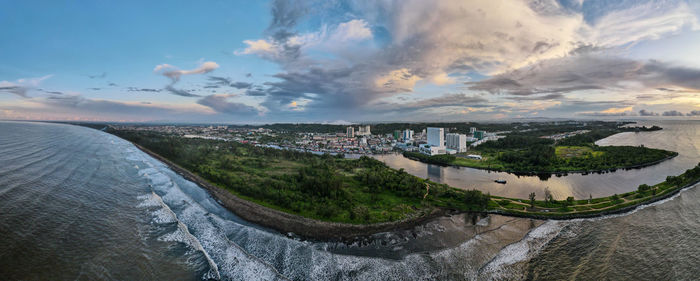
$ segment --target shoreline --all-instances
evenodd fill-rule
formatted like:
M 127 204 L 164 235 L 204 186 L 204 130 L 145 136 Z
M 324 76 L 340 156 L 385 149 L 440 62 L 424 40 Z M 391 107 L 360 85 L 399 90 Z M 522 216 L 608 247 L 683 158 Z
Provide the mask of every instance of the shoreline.
M 626 213 L 632 211 L 641 206 L 651 204 L 668 198 L 698 183 L 700 179 L 694 182 L 664 194 L 636 204 L 611 210 L 604 210 L 581 213 L 562 214 L 550 213 L 532 213 L 499 209 L 495 209 L 473 212 L 454 209 L 437 207 L 421 210 L 415 216 L 398 221 L 367 224 L 355 224 L 324 221 L 305 217 L 264 206 L 252 201 L 240 197 L 222 187 L 217 186 L 171 161 L 136 143 L 123 139 L 145 153 L 161 162 L 175 172 L 204 189 L 221 205 L 246 221 L 275 230 L 286 236 L 297 235 L 306 239 L 330 241 L 346 241 L 383 232 L 409 229 L 423 224 L 443 216 L 468 213 L 481 214 L 490 214 L 542 220 L 564 220 L 601 217 L 609 215 Z M 672 158 L 678 156 L 678 152 L 669 157 L 637 166 L 644 167 L 656 164 Z M 412 158 L 401 155 L 406 158 Z M 460 167 L 456 165 L 447 165 Z
M 641 206 L 648 205 L 671 197 L 688 188 L 698 184 L 699 180 L 664 194 L 636 204 L 612 210 L 600 210 L 593 213 L 551 214 L 528 213 L 516 211 L 492 210 L 486 210 L 482 212 L 472 212 L 442 208 L 436 208 L 427 213 L 422 213 L 417 217 L 391 222 L 367 224 L 354 224 L 330 222 L 312 219 L 270 208 L 239 197 L 223 188 L 213 185 L 204 179 L 155 153 L 137 144 L 131 143 L 145 153 L 161 162 L 180 175 L 208 191 L 221 205 L 246 221 L 268 228 L 274 229 L 284 235 L 291 233 L 305 238 L 321 240 L 348 240 L 383 232 L 407 229 L 421 225 L 442 216 L 469 213 L 490 214 L 542 220 L 564 220 L 594 218 L 631 212 Z
M 306 238 L 324 240 L 346 240 L 388 231 L 412 228 L 439 217 L 455 213 L 449 209 L 436 208 L 427 213 L 421 212 L 418 217 L 411 218 L 398 221 L 369 224 L 353 224 L 322 221 L 304 217 L 270 208 L 239 197 L 225 189 L 214 185 L 204 179 L 157 154 L 135 143 L 129 142 L 145 153 L 163 163 L 179 175 L 203 188 L 224 207 L 246 221 L 279 231 L 283 235 L 290 233 Z
M 548 172 L 536 171 L 527 171 L 529 172 L 521 171 L 505 170 L 492 168 L 476 167 L 451 164 L 440 164 L 424 162 L 417 158 L 403 155 L 403 153 L 398 153 L 403 157 L 411 160 L 420 162 L 425 164 L 443 166 L 443 167 L 466 168 L 497 172 L 501 172 L 513 174 L 519 176 L 527 176 L 550 175 L 580 174 L 604 173 L 609 172 L 613 172 L 619 169 L 626 170 L 638 169 L 651 166 L 656 165 L 676 157 L 679 155 L 676 151 L 675 154 L 661 159 L 646 163 L 622 167 L 597 170 L 584 170 L 562 171 L 552 171 Z
M 486 213 L 491 214 L 495 214 L 507 216 L 537 219 L 548 220 L 548 219 L 557 220 L 565 220 L 580 219 L 593 218 L 626 213 L 633 211 L 639 207 L 652 204 L 659 201 L 667 199 L 674 196 L 684 190 L 692 187 L 700 183 L 700 179 L 697 180 L 686 185 L 673 190 L 664 194 L 639 203 L 612 210 L 608 210 L 592 211 L 595 213 L 582 213 L 560 214 L 552 213 L 549 215 L 530 213 L 526 213 L 517 211 L 487 210 Z

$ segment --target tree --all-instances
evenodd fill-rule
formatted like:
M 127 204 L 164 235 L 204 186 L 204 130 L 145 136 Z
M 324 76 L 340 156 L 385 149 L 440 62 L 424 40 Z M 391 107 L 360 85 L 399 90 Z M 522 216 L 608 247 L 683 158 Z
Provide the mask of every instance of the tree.
M 568 205 L 573 205 L 574 201 L 574 197 L 570 196 L 568 197 L 567 197 L 566 201 Z
M 644 193 L 650 190 L 652 188 L 649 185 L 645 184 L 641 184 L 640 186 L 639 184 L 638 191 L 640 193 Z
M 535 192 L 533 192 L 529 194 L 529 196 L 531 208 L 534 208 L 535 199 L 536 195 Z
M 551 192 L 547 186 L 544 190 L 545 200 L 545 201 L 547 204 L 552 203 L 553 199 L 553 197 Z

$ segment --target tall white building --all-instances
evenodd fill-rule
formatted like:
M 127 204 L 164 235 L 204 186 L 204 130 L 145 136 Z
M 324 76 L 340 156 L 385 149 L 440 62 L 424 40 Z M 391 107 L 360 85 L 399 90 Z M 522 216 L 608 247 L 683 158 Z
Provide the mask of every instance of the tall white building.
M 353 138 L 355 135 L 354 131 L 354 127 L 347 127 L 346 130 L 346 137 L 351 138 Z
M 452 133 L 450 133 L 446 135 L 446 137 L 447 149 L 452 149 L 458 152 L 456 153 L 466 152 L 467 148 L 466 144 L 467 138 L 467 136 L 463 134 Z
M 414 131 L 412 130 L 407 129 L 403 131 L 402 138 L 404 141 L 404 142 L 412 140 L 413 138 Z
M 470 127 L 470 134 L 472 134 L 472 136 L 477 129 L 476 127 Z
M 363 136 L 367 136 L 371 135 L 370 127 L 369 125 L 365 125 L 363 126 L 359 126 L 358 130 L 357 135 Z
M 444 145 L 444 128 L 427 127 L 427 144 L 431 146 L 439 147 L 443 147 Z

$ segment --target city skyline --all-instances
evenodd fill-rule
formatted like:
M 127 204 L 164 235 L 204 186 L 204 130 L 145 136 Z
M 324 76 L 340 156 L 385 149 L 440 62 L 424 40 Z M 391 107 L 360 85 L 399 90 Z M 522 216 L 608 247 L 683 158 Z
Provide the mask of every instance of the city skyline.
M 126 1 L 113 2 L 3 1 L 0 11 L 0 50 L 0 119 L 224 123 L 418 121 L 508 120 L 516 118 L 669 118 L 700 119 L 700 56 L 693 51 L 700 48 L 700 3 L 692 1 L 592 1 L 580 0 L 534 1 L 234 1 L 146 3 Z

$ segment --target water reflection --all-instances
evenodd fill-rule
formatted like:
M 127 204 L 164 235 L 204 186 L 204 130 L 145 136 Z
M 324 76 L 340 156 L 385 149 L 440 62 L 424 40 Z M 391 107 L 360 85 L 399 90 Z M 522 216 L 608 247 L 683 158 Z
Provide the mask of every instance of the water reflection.
M 649 121 L 638 124 L 647 126 L 660 125 L 664 130 L 651 132 L 629 133 L 623 133 L 612 136 L 597 142 L 598 145 L 644 145 L 648 147 L 665 149 L 679 152 L 679 156 L 656 165 L 640 169 L 624 170 L 599 174 L 567 174 L 540 176 L 519 175 L 460 167 L 444 167 L 427 164 L 405 158 L 400 154 L 378 155 L 374 157 L 397 169 L 404 168 L 407 172 L 422 178 L 426 178 L 451 185 L 455 187 L 467 189 L 476 189 L 496 195 L 522 198 L 526 198 L 530 192 L 535 192 L 541 199 L 545 187 L 549 187 L 555 198 L 560 200 L 570 196 L 580 199 L 613 195 L 635 190 L 641 184 L 655 184 L 664 180 L 666 176 L 679 174 L 696 165 L 700 159 L 700 125 L 699 121 Z M 500 184 L 493 182 L 497 179 L 507 180 L 507 184 Z
M 433 181 L 440 182 L 444 181 L 442 173 L 442 167 L 440 166 L 428 164 L 427 166 L 427 170 L 428 178 Z

